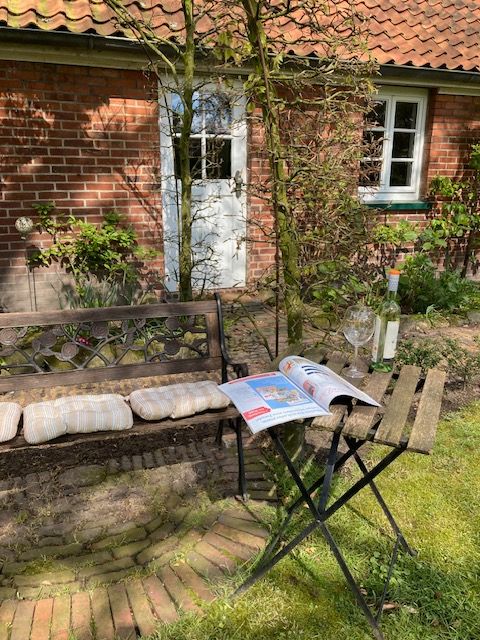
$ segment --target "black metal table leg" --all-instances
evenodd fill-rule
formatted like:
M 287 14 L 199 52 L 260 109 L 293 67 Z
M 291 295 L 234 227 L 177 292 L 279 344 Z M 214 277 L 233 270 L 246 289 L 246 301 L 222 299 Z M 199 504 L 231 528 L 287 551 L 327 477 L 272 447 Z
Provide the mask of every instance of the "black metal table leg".
M 298 534 L 272 557 L 268 557 L 273 548 L 271 543 L 263 557 L 267 560 L 262 562 L 248 579 L 238 588 L 234 595 L 239 596 L 263 576 L 317 528 L 319 528 L 332 552 L 352 592 L 372 629 L 375 640 L 384 640 L 379 623 L 385 599 L 400 545 L 408 551 L 409 548 L 400 530 L 373 481 L 385 469 L 403 452 L 404 448 L 395 448 L 369 471 L 366 467 L 356 451 L 366 442 L 348 441 L 349 451 L 336 461 L 340 434 L 334 434 L 327 462 L 325 475 L 307 489 L 295 466 L 285 449 L 275 429 L 271 428 L 268 432 L 278 452 L 285 463 L 290 474 L 300 492 L 300 496 L 288 510 L 286 521 L 287 525 L 299 504 L 305 503 L 308 507 L 313 520 Z M 339 548 L 325 523 L 334 513 L 367 485 L 371 487 L 380 504 L 392 525 L 397 536 L 377 614 L 374 616 L 346 563 Z M 334 473 L 348 458 L 354 456 L 364 476 L 345 491 L 340 497 L 327 507 L 331 484 Z M 323 488 L 316 507 L 311 494 L 319 487 Z M 284 525 L 280 531 L 286 530 Z M 278 536 L 274 539 L 278 542 Z
M 243 501 L 246 502 L 248 501 L 248 496 L 246 486 L 245 466 L 244 459 L 244 454 L 242 436 L 241 430 L 242 426 L 242 419 L 239 417 L 234 419 L 234 428 L 236 435 L 237 450 L 239 471 L 239 480 L 238 478 L 239 486 L 239 493 Z
M 370 479 L 369 486 L 378 502 L 390 524 L 399 542 L 406 552 L 414 558 L 417 554 L 416 550 L 412 549 L 406 540 L 399 526 L 395 520 L 384 499 L 374 481 Z M 368 474 L 368 469 L 357 452 L 354 453 L 354 458 L 361 471 L 364 476 Z

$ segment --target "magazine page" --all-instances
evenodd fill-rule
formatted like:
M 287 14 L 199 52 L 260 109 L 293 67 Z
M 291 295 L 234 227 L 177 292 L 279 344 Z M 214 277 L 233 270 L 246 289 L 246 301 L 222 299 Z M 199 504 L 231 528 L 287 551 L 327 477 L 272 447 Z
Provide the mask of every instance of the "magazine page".
M 308 393 L 323 409 L 328 410 L 330 404 L 334 398 L 341 396 L 349 396 L 374 406 L 381 406 L 380 404 L 335 373 L 327 367 L 298 356 L 290 356 L 285 358 L 280 362 L 279 369 L 299 387 Z
M 280 372 L 268 373 L 250 376 L 219 385 L 219 389 L 227 395 L 235 405 L 254 435 L 264 429 L 293 420 L 326 415 L 330 415 L 329 411 L 318 406 L 309 395 L 300 389 L 288 378 Z

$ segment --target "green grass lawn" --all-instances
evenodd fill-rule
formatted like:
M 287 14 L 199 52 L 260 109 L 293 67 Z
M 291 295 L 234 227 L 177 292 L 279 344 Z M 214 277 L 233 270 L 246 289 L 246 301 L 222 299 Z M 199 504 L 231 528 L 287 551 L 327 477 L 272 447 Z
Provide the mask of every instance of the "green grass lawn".
M 480 639 L 480 402 L 447 417 L 440 424 L 436 446 L 431 457 L 405 453 L 378 479 L 378 485 L 410 543 L 418 550 L 418 557 L 413 559 L 402 554 L 395 570 L 387 601 L 396 607 L 383 616 L 383 629 L 387 640 Z M 222 597 L 206 609 L 203 617 L 186 616 L 177 623 L 160 630 L 157 637 L 166 640 L 365 640 L 372 637 L 367 622 L 356 605 L 343 577 L 321 536 L 318 532 L 308 538 L 291 557 L 285 559 L 246 594 L 235 602 Z M 366 489 L 330 519 L 329 525 L 353 572 L 372 601 L 380 591 L 391 549 L 388 525 L 371 493 Z M 334 491 L 339 494 L 354 476 L 338 480 Z M 225 584 L 225 592 L 231 594 L 234 584 Z M 273 520 L 276 516 L 272 508 L 266 515 Z

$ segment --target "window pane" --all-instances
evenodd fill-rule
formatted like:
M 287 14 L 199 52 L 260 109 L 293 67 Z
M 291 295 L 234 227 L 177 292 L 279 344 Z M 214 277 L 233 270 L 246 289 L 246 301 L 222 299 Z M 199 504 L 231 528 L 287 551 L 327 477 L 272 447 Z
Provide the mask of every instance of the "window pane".
M 392 162 L 391 167 L 390 182 L 390 186 L 411 186 L 412 170 L 412 163 L 408 162 Z
M 414 133 L 395 132 L 393 138 L 393 146 L 392 157 L 397 158 L 413 158 L 413 154 L 415 135 Z
M 365 146 L 364 155 L 371 157 L 381 157 L 383 153 L 383 146 L 384 132 L 380 131 L 373 131 L 369 130 L 364 132 L 363 137 L 363 142 Z
M 374 102 L 372 109 L 366 114 L 365 119 L 366 126 L 371 127 L 385 127 L 386 102 L 381 100 Z
M 192 138 L 190 141 L 189 157 L 190 155 L 190 169 L 193 179 L 200 179 L 202 176 L 202 161 L 201 140 Z M 179 142 L 179 137 L 174 137 L 174 153 L 175 175 L 178 179 L 180 176 L 180 165 Z
M 379 186 L 381 166 L 381 162 L 369 161 L 362 161 L 360 165 L 359 185 L 363 187 L 375 187 Z
M 172 127 L 174 133 L 180 133 L 182 121 L 183 108 L 183 104 L 179 95 L 177 94 L 172 94 Z
M 183 114 L 184 112 L 184 106 L 180 96 L 174 93 L 172 96 L 171 106 L 172 104 L 172 124 L 173 132 L 179 134 L 181 131 Z M 191 129 L 192 133 L 199 133 L 202 128 L 202 114 L 201 110 L 202 106 L 198 93 L 195 92 L 192 99 L 193 114 L 192 115 L 192 127 Z
M 207 139 L 206 173 L 206 177 L 212 179 L 231 178 L 231 140 L 223 139 Z
M 205 113 L 205 129 L 206 133 L 215 134 L 226 134 L 230 133 L 232 118 L 232 114 L 230 102 L 227 95 L 218 93 L 220 94 L 206 95 L 203 98 L 203 106 Z
M 417 103 L 407 102 L 397 102 L 396 106 L 394 127 L 396 128 L 415 129 L 417 120 Z

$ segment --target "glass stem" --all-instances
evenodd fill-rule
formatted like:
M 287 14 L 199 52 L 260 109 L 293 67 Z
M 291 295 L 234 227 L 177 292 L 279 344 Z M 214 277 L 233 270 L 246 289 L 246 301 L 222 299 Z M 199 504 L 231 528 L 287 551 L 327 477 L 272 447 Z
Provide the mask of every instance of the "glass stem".
M 357 371 L 357 367 L 358 351 L 358 345 L 354 345 L 354 357 L 351 369 Z

